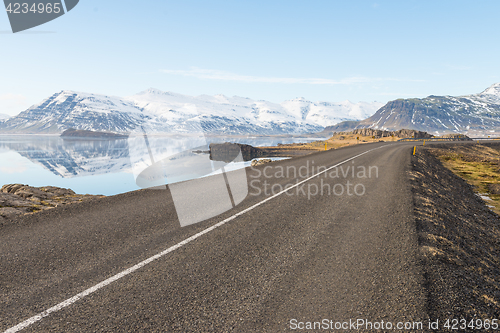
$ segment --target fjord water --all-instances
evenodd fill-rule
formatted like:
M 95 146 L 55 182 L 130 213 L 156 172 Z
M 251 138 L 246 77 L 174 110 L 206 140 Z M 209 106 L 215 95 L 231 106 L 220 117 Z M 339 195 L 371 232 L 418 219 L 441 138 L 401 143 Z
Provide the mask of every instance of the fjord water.
M 80 194 L 91 194 L 112 195 L 140 189 L 136 183 L 131 167 L 129 152 L 130 139 L 103 140 L 63 139 L 58 136 L 13 135 L 11 136 L 0 136 L 0 185 L 14 183 L 20 183 L 35 186 L 55 186 L 69 188 Z M 162 155 L 172 155 L 198 146 L 204 142 L 203 138 L 172 136 L 168 137 L 155 137 L 149 138 L 152 149 L 162 150 Z M 237 137 L 229 141 L 248 144 L 255 146 L 272 146 L 282 143 L 304 142 L 313 141 L 319 139 L 261 137 Z M 215 142 L 228 141 L 227 138 L 211 137 L 206 141 Z M 249 166 L 251 162 L 245 162 L 228 167 L 233 168 Z M 189 175 L 184 179 L 176 179 L 169 182 L 189 179 Z

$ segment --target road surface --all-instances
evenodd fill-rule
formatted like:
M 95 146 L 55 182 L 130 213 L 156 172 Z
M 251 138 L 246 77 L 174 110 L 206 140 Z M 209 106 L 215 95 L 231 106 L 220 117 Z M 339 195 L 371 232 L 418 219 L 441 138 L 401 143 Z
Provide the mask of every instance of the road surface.
M 232 210 L 204 222 L 180 228 L 169 190 L 142 190 L 24 216 L 18 223 L 0 228 L 0 331 L 6 331 L 56 305 L 61 305 L 48 315 L 11 330 L 29 332 L 288 332 L 304 323 L 326 319 L 336 322 L 364 319 L 374 322 L 424 322 L 426 318 L 423 279 L 417 257 L 417 241 L 408 173 L 413 143 L 373 143 L 323 152 L 261 166 L 257 170 L 247 169 L 248 180 L 253 182 L 246 199 Z M 232 216 L 253 206 L 253 208 L 131 272 L 67 305 L 60 303 Z M 308 170 L 307 176 L 313 175 L 319 166 L 330 167 L 356 156 L 336 168 L 340 176 L 322 174 L 261 204 L 270 194 L 272 184 L 275 194 L 281 188 L 307 179 L 293 174 L 275 174 L 280 170 Z M 314 194 L 314 188 L 323 188 L 325 193 Z M 356 167 L 354 176 L 347 167 Z

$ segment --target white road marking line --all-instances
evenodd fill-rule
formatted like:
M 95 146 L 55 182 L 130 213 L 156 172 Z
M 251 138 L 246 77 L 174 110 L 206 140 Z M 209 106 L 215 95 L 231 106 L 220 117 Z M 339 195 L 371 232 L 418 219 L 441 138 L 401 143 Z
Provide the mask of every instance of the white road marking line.
M 372 151 L 378 149 L 388 146 L 389 145 L 383 145 L 383 146 L 371 149 L 341 162 L 326 169 L 316 174 L 261 201 L 208 228 L 155 255 L 119 273 L 113 276 L 54 306 L 22 322 L 17 325 L 6 330 L 4 333 L 15 333 L 37 322 L 53 313 L 71 305 L 81 299 L 133 272 L 177 249 L 185 245 L 207 233 L 223 225 L 248 212 L 268 201 L 326 172 L 345 163 Z

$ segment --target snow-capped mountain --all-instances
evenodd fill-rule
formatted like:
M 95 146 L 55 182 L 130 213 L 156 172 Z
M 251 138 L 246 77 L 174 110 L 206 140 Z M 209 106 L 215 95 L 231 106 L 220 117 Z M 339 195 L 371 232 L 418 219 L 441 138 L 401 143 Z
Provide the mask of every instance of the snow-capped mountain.
M 136 127 L 141 121 L 143 117 L 142 110 L 138 109 L 134 104 L 119 98 L 94 94 L 78 93 L 70 91 L 62 91 L 53 95 L 40 103 L 29 108 L 18 115 L 9 119 L 0 125 L 0 132 L 29 133 L 60 133 L 67 129 L 72 128 L 101 131 L 109 131 L 126 132 Z
M 258 101 L 241 97 L 227 97 L 223 95 L 210 96 L 204 95 L 194 97 L 168 92 L 163 92 L 156 89 L 149 89 L 135 95 L 124 98 L 68 91 L 62 91 L 0 124 L 0 132 L 21 133 L 60 133 L 69 128 L 99 131 L 130 132 L 138 128 L 154 133 L 184 133 L 201 132 L 216 134 L 286 134 L 316 132 L 322 130 L 324 126 L 346 120 L 359 120 L 374 113 L 382 105 L 378 103 L 353 103 L 346 101 L 341 103 L 311 102 L 301 98 L 288 101 L 278 104 L 266 101 Z
M 126 99 L 152 117 L 151 121 L 147 123 L 147 127 L 153 131 L 178 132 L 187 132 L 199 130 L 199 126 L 207 133 L 244 134 L 248 133 L 259 134 L 270 134 L 314 132 L 321 126 L 298 119 L 276 104 L 264 101 L 255 101 L 250 99 L 238 97 L 227 97 L 223 95 L 209 96 L 205 95 L 194 97 L 151 89 L 145 91 Z
M 494 131 L 500 131 L 500 83 L 496 83 L 480 93 L 462 96 L 430 96 L 420 99 L 400 99 L 389 102 L 381 108 L 372 116 L 359 122 L 351 123 L 340 123 L 328 129 L 336 132 L 337 128 L 347 130 L 344 125 L 349 124 L 349 129 L 360 128 L 368 128 L 392 130 L 397 130 L 402 128 L 419 130 L 437 134 L 450 133 L 484 133 Z
M 332 125 L 344 121 L 360 119 L 364 119 L 374 114 L 384 104 L 379 102 L 367 103 L 365 102 L 353 103 L 348 100 L 339 103 L 321 102 L 312 102 L 308 101 L 303 98 L 298 98 L 281 103 L 281 106 L 300 119 L 307 120 L 319 125 Z
M 0 121 L 3 121 L 11 117 L 12 116 L 8 116 L 10 115 L 0 113 Z

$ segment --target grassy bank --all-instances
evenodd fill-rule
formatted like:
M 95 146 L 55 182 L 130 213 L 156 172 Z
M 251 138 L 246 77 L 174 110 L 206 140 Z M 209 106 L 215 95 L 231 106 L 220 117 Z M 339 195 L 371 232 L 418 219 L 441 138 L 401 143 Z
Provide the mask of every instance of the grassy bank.
M 500 144 L 493 145 L 471 144 L 465 145 L 443 146 L 428 149 L 435 156 L 449 169 L 458 176 L 466 180 L 470 185 L 474 186 L 476 193 L 489 197 L 491 200 L 486 200 L 489 207 L 498 214 L 500 214 Z

